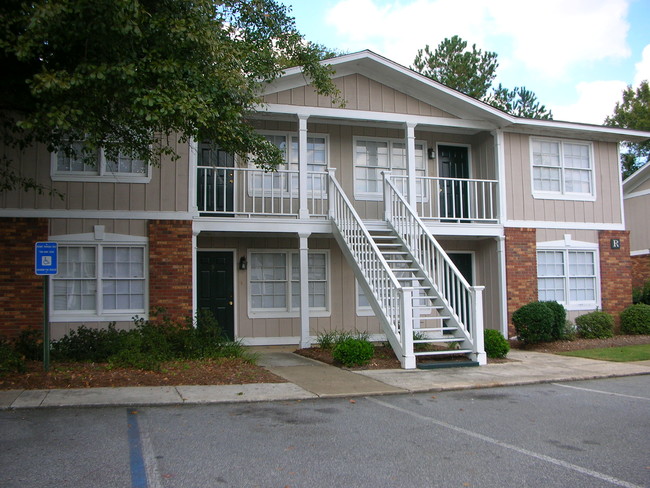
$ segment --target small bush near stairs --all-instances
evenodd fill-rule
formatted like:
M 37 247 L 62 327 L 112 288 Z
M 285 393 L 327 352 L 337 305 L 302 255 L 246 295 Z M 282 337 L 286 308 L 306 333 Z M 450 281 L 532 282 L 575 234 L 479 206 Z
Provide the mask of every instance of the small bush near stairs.
M 491 329 L 484 329 L 484 345 L 486 354 L 490 358 L 505 358 L 509 352 L 510 346 L 508 342 L 499 331 Z
M 346 367 L 357 366 L 362 366 L 370 362 L 374 354 L 374 346 L 368 340 L 353 338 L 349 338 L 335 345 L 332 354 L 333 359 L 341 363 Z

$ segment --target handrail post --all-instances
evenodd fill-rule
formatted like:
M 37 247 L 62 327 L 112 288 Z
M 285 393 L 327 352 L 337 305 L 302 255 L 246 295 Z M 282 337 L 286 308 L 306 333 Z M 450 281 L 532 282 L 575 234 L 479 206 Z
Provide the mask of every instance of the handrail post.
M 388 183 L 387 182 L 390 177 L 391 172 L 387 171 L 382 171 L 383 192 L 384 212 L 384 217 L 386 221 L 390 221 L 392 216 L 392 200 L 389 195 L 390 191 L 388 187 Z
M 401 303 L 400 320 L 401 324 L 400 331 L 402 347 L 402 357 L 400 361 L 404 369 L 415 369 L 416 365 L 413 343 L 413 316 L 412 301 L 413 291 L 409 288 L 402 288 L 400 295 Z
M 328 168 L 327 171 L 328 176 L 327 180 L 328 190 L 328 195 L 334 199 L 334 203 L 329 202 L 329 210 L 328 215 L 330 219 L 334 220 L 336 216 L 336 209 L 337 205 L 336 200 L 336 196 L 334 193 L 334 185 L 330 184 L 335 177 L 336 168 Z
M 484 286 L 471 286 L 470 288 L 472 297 L 471 310 L 471 315 L 472 319 L 471 324 L 471 335 L 473 338 L 473 350 L 474 360 L 478 362 L 480 366 L 487 364 L 487 360 L 484 345 L 484 334 L 483 311 L 483 296 Z

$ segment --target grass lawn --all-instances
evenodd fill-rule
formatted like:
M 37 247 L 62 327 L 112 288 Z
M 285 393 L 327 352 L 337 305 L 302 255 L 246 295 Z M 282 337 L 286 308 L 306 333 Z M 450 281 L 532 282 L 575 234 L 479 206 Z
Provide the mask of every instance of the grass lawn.
M 558 352 L 557 354 L 569 356 L 573 356 L 601 360 L 620 362 L 650 360 L 650 344 L 640 344 L 627 346 L 603 348 Z

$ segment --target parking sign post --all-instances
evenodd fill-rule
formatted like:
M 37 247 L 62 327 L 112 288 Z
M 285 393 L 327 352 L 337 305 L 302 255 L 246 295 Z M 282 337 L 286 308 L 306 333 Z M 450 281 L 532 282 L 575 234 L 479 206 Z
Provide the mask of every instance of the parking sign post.
M 43 307 L 44 311 L 43 318 L 43 362 L 45 371 L 49 371 L 50 359 L 50 338 L 49 315 L 49 292 L 48 287 L 49 281 L 48 276 L 58 274 L 58 244 L 54 242 L 37 242 L 35 246 L 35 275 L 43 275 Z

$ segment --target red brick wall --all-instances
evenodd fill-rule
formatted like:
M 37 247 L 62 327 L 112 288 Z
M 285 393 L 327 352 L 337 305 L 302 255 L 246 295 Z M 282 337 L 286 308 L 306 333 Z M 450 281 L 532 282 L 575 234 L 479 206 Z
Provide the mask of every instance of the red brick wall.
M 505 250 L 508 318 L 509 336 L 516 335 L 511 319 L 513 313 L 522 306 L 530 302 L 538 300 L 537 265 L 536 256 L 536 230 L 531 228 L 505 228 Z
M 150 220 L 148 224 L 149 246 L 149 292 L 150 308 L 155 309 L 162 306 L 173 319 L 180 319 L 192 316 L 192 221 Z
M 43 320 L 43 277 L 34 275 L 35 242 L 48 240 L 48 223 L 46 219 L 12 218 L 0 218 L 0 335 L 8 337 L 16 337 L 23 328 L 42 328 Z
M 603 311 L 613 314 L 617 324 L 619 319 L 618 315 L 621 311 L 632 303 L 632 265 L 630 257 L 629 236 L 629 231 L 599 231 L 600 270 L 601 278 L 601 298 Z M 611 249 L 610 239 L 619 239 L 621 244 L 620 249 Z
M 650 280 L 650 254 L 645 254 L 647 255 L 631 256 L 632 268 L 632 284 L 633 288 L 638 288 L 643 286 L 646 281 Z

